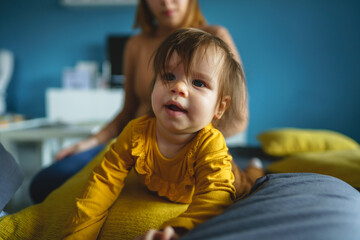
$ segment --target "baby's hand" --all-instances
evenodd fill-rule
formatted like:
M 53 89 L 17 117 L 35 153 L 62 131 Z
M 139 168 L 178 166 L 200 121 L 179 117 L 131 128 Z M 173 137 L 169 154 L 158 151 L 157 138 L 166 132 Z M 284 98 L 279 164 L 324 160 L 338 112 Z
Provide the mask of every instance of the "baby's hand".
M 152 229 L 148 231 L 145 235 L 140 236 L 134 239 L 135 240 L 174 240 L 179 239 L 179 237 L 175 232 L 173 228 L 169 226 L 168 226 L 162 231 Z

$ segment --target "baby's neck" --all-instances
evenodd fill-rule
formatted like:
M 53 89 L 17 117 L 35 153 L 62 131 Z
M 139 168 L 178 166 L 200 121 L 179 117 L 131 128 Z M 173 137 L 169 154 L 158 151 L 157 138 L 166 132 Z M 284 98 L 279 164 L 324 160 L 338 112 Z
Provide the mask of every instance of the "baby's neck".
M 180 150 L 196 136 L 196 133 L 185 133 L 183 134 L 179 133 L 175 133 L 168 131 L 160 126 L 156 126 L 156 138 L 159 150 L 162 155 L 167 158 L 171 158 L 175 157 Z

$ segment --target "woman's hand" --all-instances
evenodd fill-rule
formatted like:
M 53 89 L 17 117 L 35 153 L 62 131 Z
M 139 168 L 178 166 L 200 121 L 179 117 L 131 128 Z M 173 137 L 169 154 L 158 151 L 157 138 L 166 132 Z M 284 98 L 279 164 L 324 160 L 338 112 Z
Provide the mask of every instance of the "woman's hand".
M 134 239 L 135 240 L 175 240 L 179 239 L 179 237 L 175 232 L 175 231 L 172 227 L 168 226 L 163 230 L 161 232 L 160 230 L 156 230 L 152 229 L 148 231 L 145 235 L 140 236 Z
M 56 157 L 56 161 L 59 161 L 66 157 L 76 153 L 84 151 L 94 147 L 98 145 L 99 143 L 96 137 L 94 136 L 91 137 L 86 139 L 68 147 L 63 149 L 57 153 Z

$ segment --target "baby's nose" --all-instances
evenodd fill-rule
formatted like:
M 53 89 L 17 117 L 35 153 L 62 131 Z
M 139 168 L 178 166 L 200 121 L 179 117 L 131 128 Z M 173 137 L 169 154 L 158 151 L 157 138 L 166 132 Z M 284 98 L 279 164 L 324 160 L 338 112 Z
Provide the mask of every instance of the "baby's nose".
M 188 95 L 188 89 L 186 83 L 182 81 L 178 81 L 172 86 L 171 91 L 173 94 L 177 94 L 183 97 L 187 97 Z

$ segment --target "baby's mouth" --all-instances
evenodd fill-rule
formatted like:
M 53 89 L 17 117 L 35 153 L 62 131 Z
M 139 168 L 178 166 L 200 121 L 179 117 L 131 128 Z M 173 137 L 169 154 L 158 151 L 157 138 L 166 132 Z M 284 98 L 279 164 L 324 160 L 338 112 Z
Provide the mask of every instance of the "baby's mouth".
M 170 109 L 170 110 L 178 112 L 182 112 L 186 113 L 187 111 L 184 109 L 183 109 L 180 107 L 174 104 L 168 104 L 170 105 L 166 105 L 166 108 Z

